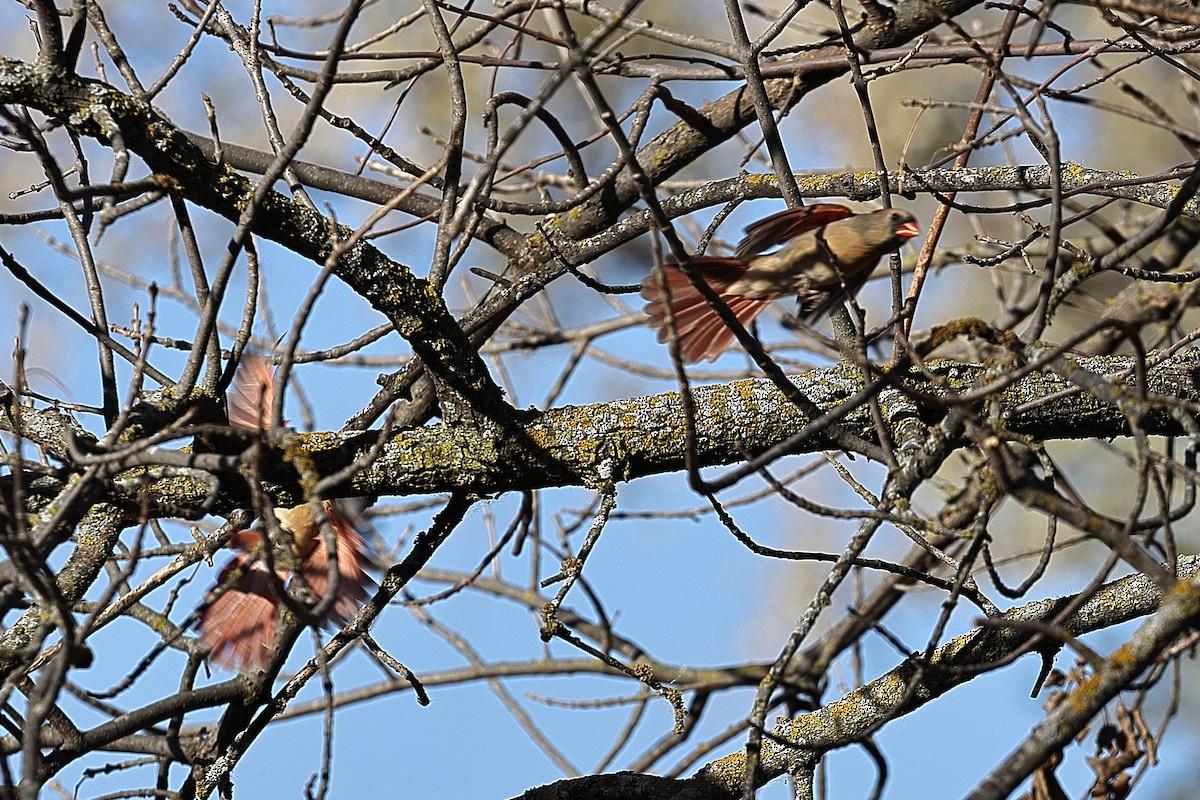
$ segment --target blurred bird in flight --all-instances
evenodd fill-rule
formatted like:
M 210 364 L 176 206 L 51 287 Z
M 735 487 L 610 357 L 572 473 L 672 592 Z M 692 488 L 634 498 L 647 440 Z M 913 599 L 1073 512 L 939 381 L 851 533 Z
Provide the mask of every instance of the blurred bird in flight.
M 776 299 L 796 294 L 802 319 L 813 320 L 858 291 L 883 256 L 898 249 L 904 241 L 921 233 L 913 214 L 899 209 L 883 209 L 859 215 L 839 204 L 815 204 L 782 211 L 750 225 L 732 257 L 693 256 L 691 265 L 745 328 Z M 734 340 L 734 334 L 674 262 L 663 265 L 664 292 L 656 272 L 643 279 L 641 295 L 648 301 L 646 309 L 663 342 L 669 337 L 665 310 L 670 306 L 681 357 L 685 363 L 717 359 Z M 763 252 L 777 245 L 784 245 L 771 253 Z
M 265 665 L 274 654 L 277 622 L 281 601 L 263 553 L 268 538 L 262 530 L 254 529 L 237 532 L 228 544 L 238 552 L 222 570 L 217 585 L 208 594 L 200 622 L 200 641 L 214 663 L 234 670 L 253 671 Z M 367 597 L 372 581 L 366 571 L 370 561 L 368 548 L 341 502 L 323 501 L 322 509 L 335 535 L 338 575 L 335 600 L 320 621 L 324 624 L 346 624 Z M 296 571 L 318 604 L 330 592 L 329 551 L 309 504 L 274 510 L 281 530 L 285 533 Z M 265 357 L 246 355 L 239 366 L 229 400 L 229 419 L 231 426 L 251 431 L 261 431 L 273 405 L 275 392 L 274 372 Z M 281 582 L 288 580 L 289 572 L 276 557 L 273 569 Z

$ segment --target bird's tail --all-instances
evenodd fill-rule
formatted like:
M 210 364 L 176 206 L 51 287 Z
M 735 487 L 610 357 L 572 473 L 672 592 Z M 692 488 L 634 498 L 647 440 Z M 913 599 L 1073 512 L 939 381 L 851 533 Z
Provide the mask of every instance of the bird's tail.
M 643 281 L 641 295 L 648 303 L 644 310 L 651 316 L 651 325 L 659 329 L 658 341 L 666 341 L 669 337 L 666 319 L 667 296 L 672 313 L 681 358 L 686 364 L 706 359 L 715 360 L 734 340 L 735 334 L 722 320 L 676 264 L 664 264 L 662 272 L 667 295 L 661 290 L 657 274 L 653 273 Z M 691 264 L 721 298 L 743 327 L 748 326 L 771 303 L 770 299 L 746 297 L 727 293 L 728 288 L 745 273 L 747 266 L 741 259 L 724 257 L 694 257 Z

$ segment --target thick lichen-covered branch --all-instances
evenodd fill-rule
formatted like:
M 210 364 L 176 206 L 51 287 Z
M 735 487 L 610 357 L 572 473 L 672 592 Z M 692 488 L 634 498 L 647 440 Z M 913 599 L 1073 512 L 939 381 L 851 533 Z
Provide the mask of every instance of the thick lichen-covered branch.
M 337 491 L 350 496 L 423 494 L 460 490 L 485 494 L 558 486 L 602 486 L 610 479 L 623 480 L 682 470 L 686 448 L 684 413 L 678 393 L 668 393 L 603 403 L 558 408 L 506 426 L 501 423 L 487 429 L 466 426 L 434 425 L 394 433 L 384 444 L 378 457 Z M 1008 381 L 1010 369 L 945 361 L 928 365 L 935 380 L 909 375 L 900 382 L 921 415 L 933 422 L 968 391 L 988 398 L 992 422 L 1007 433 L 1041 440 L 1121 437 L 1129 432 L 1126 412 L 1050 372 L 1033 372 L 994 392 L 980 390 L 994 381 Z M 786 441 L 812 421 L 761 378 L 696 389 L 697 454 L 701 467 L 732 463 Z M 1150 435 L 1177 435 L 1183 432 L 1171 409 L 1182 403 L 1200 403 L 1200 355 L 1187 351 L 1147 370 L 1146 399 L 1136 404 L 1141 428 Z M 332 474 L 363 455 L 377 442 L 378 432 L 341 434 L 327 433 L 301 434 L 295 442 L 319 474 Z M 823 410 L 834 410 L 863 390 L 862 370 L 844 365 L 804 373 L 793 380 Z M 1107 377 L 1117 394 L 1133 399 L 1132 357 L 1095 357 L 1076 359 L 1076 368 Z M 851 410 L 838 423 L 855 434 L 874 441 L 877 433 L 866 407 Z M 298 485 L 286 464 L 295 451 L 266 457 L 265 476 L 285 487 Z M 795 445 L 792 452 L 816 452 L 831 445 L 818 435 Z M 197 455 L 194 466 L 204 467 L 203 457 Z M 169 493 L 172 487 L 151 487 Z

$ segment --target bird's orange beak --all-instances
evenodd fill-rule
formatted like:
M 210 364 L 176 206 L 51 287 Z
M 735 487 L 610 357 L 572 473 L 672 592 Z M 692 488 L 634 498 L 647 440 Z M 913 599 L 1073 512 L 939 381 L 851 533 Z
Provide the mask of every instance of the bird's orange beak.
M 915 237 L 919 235 L 921 231 L 917 223 L 912 221 L 901 224 L 896 230 L 896 235 L 906 239 Z

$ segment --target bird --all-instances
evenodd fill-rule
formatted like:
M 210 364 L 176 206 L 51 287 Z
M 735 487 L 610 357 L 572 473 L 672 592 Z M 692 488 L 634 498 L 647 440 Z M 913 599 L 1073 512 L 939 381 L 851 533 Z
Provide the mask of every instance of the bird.
M 278 557 L 270 568 L 263 555 L 269 539 L 259 528 L 235 532 L 227 544 L 237 552 L 222 569 L 216 585 L 207 592 L 199 623 L 199 641 L 211 662 L 234 671 L 251 672 L 260 669 L 274 656 L 277 621 L 281 601 L 276 587 L 292 576 Z M 373 582 L 369 575 L 370 551 L 342 502 L 322 501 L 321 509 L 333 530 L 337 557 L 337 595 L 320 623 L 345 625 L 366 599 Z M 329 552 L 310 504 L 274 510 L 293 556 L 292 560 L 312 597 L 319 603 L 330 592 Z M 275 396 L 275 376 L 266 358 L 254 355 L 245 357 L 235 375 L 234 388 L 229 397 L 229 420 L 232 427 L 261 432 Z
M 904 241 L 920 234 L 920 228 L 911 212 L 890 208 L 859 214 L 840 204 L 821 203 L 784 210 L 749 225 L 733 256 L 695 256 L 690 259 L 691 267 L 717 294 L 745 328 L 775 300 L 793 294 L 799 298 L 799 318 L 811 321 L 858 291 L 883 256 L 898 249 Z M 663 264 L 662 285 L 656 272 L 643 279 L 641 291 L 652 326 L 659 329 L 658 340 L 664 343 L 670 335 L 666 317 L 667 307 L 671 310 L 681 360 L 685 363 L 717 359 L 736 337 L 675 262 Z M 776 245 L 784 245 L 771 253 L 763 252 Z

